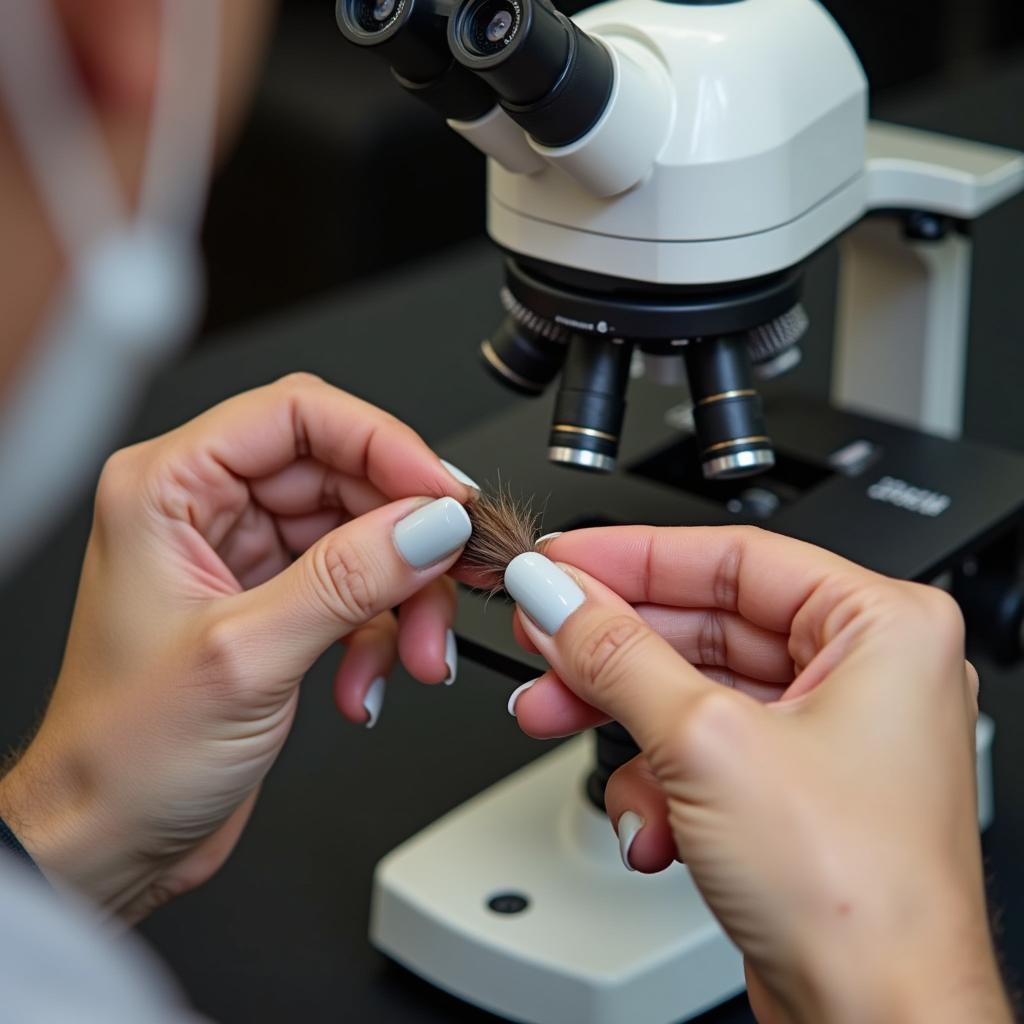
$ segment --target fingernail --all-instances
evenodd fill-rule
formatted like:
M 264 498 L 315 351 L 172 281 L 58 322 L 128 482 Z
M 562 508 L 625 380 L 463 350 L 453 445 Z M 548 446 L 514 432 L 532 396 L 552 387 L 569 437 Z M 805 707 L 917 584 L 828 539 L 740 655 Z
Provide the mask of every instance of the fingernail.
M 368 715 L 368 719 L 365 724 L 366 729 L 372 729 L 378 721 L 380 714 L 386 686 L 386 678 L 377 676 L 373 681 L 364 698 L 363 705 Z
M 458 468 L 446 460 L 440 459 L 441 463 L 449 473 L 453 477 L 460 482 L 479 491 L 483 489 L 470 477 Z
M 644 819 L 638 814 L 632 811 L 626 811 L 619 818 L 617 829 L 621 856 L 624 866 L 630 871 L 635 871 L 629 858 L 631 848 L 637 836 L 645 824 Z
M 534 547 L 538 549 L 544 544 L 553 540 L 562 535 L 564 531 L 555 531 L 544 535 L 537 539 L 534 544 Z
M 515 706 L 520 696 L 537 682 L 537 679 L 533 679 L 522 684 L 513 691 L 509 698 L 507 706 L 508 713 L 515 718 L 516 716 Z
M 442 497 L 414 511 L 396 524 L 393 533 L 395 545 L 402 557 L 414 568 L 421 569 L 434 564 L 453 553 L 463 546 L 473 532 L 468 514 L 460 503 L 451 497 Z
M 445 661 L 448 672 L 447 677 L 443 680 L 445 686 L 450 686 L 454 683 L 457 673 L 457 646 L 455 636 L 453 631 L 449 629 L 446 635 L 446 640 Z
M 584 593 L 571 577 L 549 559 L 539 553 L 527 552 L 517 556 L 509 563 L 504 575 L 504 584 L 507 592 L 548 636 L 554 635 L 571 613 L 585 601 Z

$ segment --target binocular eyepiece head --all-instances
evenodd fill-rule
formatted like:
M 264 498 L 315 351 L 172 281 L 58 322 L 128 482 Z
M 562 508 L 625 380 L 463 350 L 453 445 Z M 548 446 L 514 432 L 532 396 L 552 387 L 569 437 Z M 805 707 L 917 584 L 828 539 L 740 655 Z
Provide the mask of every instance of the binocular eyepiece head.
M 471 121 L 483 116 L 495 107 L 497 98 L 488 84 L 455 62 L 447 42 L 448 20 L 451 8 L 450 0 L 336 0 L 336 21 L 343 36 L 353 44 L 370 49 L 389 65 L 399 84 L 410 93 L 417 96 L 446 118 Z
M 448 28 L 448 44 L 456 62 L 488 83 L 494 90 L 507 113 L 543 146 L 565 146 L 586 134 L 601 117 L 611 96 L 614 74 L 611 57 L 604 45 L 593 39 L 546 0 L 463 0 L 452 14 Z

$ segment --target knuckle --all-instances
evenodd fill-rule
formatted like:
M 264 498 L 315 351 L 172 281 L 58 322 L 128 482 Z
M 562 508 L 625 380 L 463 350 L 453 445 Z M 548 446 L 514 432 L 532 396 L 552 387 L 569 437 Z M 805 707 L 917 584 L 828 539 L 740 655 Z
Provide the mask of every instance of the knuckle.
M 727 665 L 728 661 L 727 643 L 724 625 L 721 617 L 716 610 L 711 609 L 701 614 L 698 627 L 697 648 L 699 664 L 706 666 L 714 666 L 718 667 Z
M 97 518 L 104 519 L 115 517 L 124 510 L 127 505 L 133 502 L 139 491 L 139 480 L 140 470 L 138 462 L 137 446 L 118 450 L 108 457 L 102 468 L 96 490 L 95 507 Z
M 745 727 L 746 710 L 731 691 L 717 687 L 694 698 L 685 712 L 669 731 L 669 739 L 661 758 L 667 757 L 673 767 L 681 768 L 685 772 L 694 772 L 707 767 L 720 755 L 730 756 L 747 741 L 742 734 Z
M 920 629 L 927 637 L 932 650 L 942 658 L 953 658 L 958 662 L 963 659 L 966 633 L 964 618 L 959 605 L 949 593 L 934 586 L 909 583 L 904 585 L 903 590 L 908 606 L 912 609 Z
M 574 645 L 573 658 L 573 668 L 577 677 L 589 681 L 597 698 L 619 687 L 629 671 L 629 664 L 644 641 L 647 633 L 647 627 L 639 620 L 623 614 L 602 621 L 591 627 L 578 644 Z
M 323 379 L 317 375 L 306 371 L 296 371 L 279 378 L 276 385 L 289 393 L 308 391 L 314 388 L 322 387 L 325 383 Z
M 371 559 L 355 545 L 329 541 L 321 546 L 313 563 L 317 579 L 318 591 L 324 598 L 331 614 L 352 625 L 361 624 L 376 616 L 383 593 L 383 586 Z
M 249 654 L 250 641 L 240 623 L 228 617 L 219 617 L 204 624 L 198 647 L 200 654 L 201 677 L 205 684 L 230 692 L 245 688 L 251 678 L 253 661 Z

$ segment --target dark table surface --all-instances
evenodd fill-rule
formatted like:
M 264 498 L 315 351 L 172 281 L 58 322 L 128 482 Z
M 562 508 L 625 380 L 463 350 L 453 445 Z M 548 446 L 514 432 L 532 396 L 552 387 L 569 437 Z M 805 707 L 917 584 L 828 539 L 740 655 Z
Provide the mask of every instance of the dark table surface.
M 388 850 L 445 812 L 550 748 L 520 735 L 504 707 L 511 684 L 491 672 L 465 663 L 453 688 L 425 688 L 398 677 L 389 688 L 381 723 L 372 733 L 347 723 L 332 709 L 330 679 L 336 655 L 326 656 L 308 676 L 291 738 L 267 782 L 249 828 L 230 862 L 208 885 L 160 911 L 142 929 L 204 1013 L 219 1021 L 387 1021 L 395 1024 L 494 1020 L 422 983 L 376 954 L 365 938 L 373 864 Z M 160 377 L 129 436 L 144 437 L 178 424 L 220 399 L 298 368 L 313 371 L 399 414 L 434 442 L 517 400 L 479 373 L 473 348 L 497 315 L 498 258 L 482 243 L 444 253 L 405 272 L 242 331 L 200 352 Z M 972 436 L 1010 446 L 1024 443 L 1024 409 L 1019 399 L 1024 333 L 1018 286 L 1023 265 L 1024 201 L 1017 200 L 979 225 L 967 423 Z M 88 523 L 85 504 L 58 529 L 39 556 L 0 592 L 6 671 L 1 741 L 13 744 L 35 720 L 57 671 Z M 996 718 L 996 823 L 984 838 L 1000 944 L 1011 986 L 1016 988 L 1024 965 L 1024 789 L 1013 738 L 1024 709 L 1021 672 L 998 672 L 983 666 L 983 705 Z M 1024 149 L 1024 61 L 952 89 L 923 91 L 878 111 L 892 119 Z M 797 385 L 819 393 L 828 379 L 828 329 L 835 255 L 828 251 L 815 260 L 809 278 L 809 303 L 817 324 Z M 751 1021 L 744 1000 L 735 1000 L 704 1018 L 720 1022 Z

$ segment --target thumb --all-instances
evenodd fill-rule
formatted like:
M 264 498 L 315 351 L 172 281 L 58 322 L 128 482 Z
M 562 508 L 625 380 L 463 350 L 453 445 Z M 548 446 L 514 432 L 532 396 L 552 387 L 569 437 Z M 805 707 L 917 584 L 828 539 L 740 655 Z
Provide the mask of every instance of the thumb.
M 680 656 L 660 635 L 650 628 L 627 602 L 596 580 L 576 569 L 558 566 L 544 556 L 531 551 L 512 560 L 505 574 L 505 588 L 517 603 L 523 628 L 542 656 L 552 665 L 560 679 L 580 698 L 622 723 L 645 752 L 653 753 L 669 743 L 673 749 L 688 721 L 701 711 L 735 699 L 737 695 L 711 682 Z
M 453 565 L 473 529 L 464 507 L 451 496 L 433 500 L 422 498 L 405 499 L 377 508 L 324 535 L 286 570 L 259 586 L 230 598 L 235 626 L 247 636 L 246 648 L 258 650 L 262 674 L 275 679 L 302 675 L 327 648 L 379 614 L 400 604 Z

